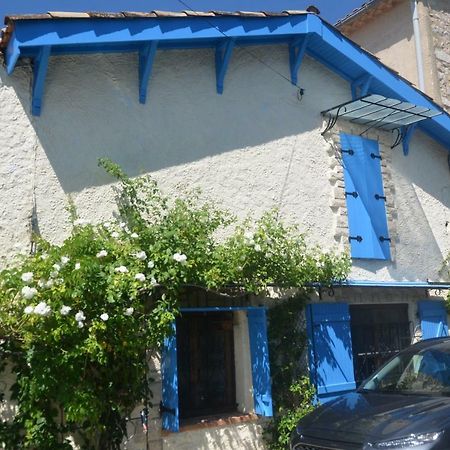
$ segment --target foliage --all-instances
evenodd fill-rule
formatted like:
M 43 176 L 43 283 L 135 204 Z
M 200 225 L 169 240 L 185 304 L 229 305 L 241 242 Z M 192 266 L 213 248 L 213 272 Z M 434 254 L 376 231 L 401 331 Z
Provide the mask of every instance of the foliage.
M 301 363 L 306 347 L 306 340 L 302 320 L 304 307 L 308 297 L 306 292 L 300 292 L 295 297 L 288 299 L 269 310 L 269 339 L 270 361 L 272 377 L 272 392 L 275 409 L 275 416 L 267 430 L 267 438 L 270 450 L 287 450 L 290 436 L 298 421 L 305 415 L 314 409 L 312 403 L 314 396 L 314 388 L 310 385 L 308 377 L 303 375 L 304 369 Z
M 445 260 L 443 262 L 440 272 L 440 274 L 445 280 L 450 281 L 450 253 Z M 446 308 L 449 313 L 450 311 L 450 291 L 447 296 L 446 303 Z
M 38 239 L 35 253 L 0 273 L 0 359 L 12 360 L 17 378 L 14 394 L 19 406 L 18 412 L 11 424 L 0 424 L 0 440 L 7 449 L 25 449 L 54 450 L 71 448 L 65 438 L 75 432 L 81 436 L 83 449 L 118 449 L 126 431 L 124 418 L 139 401 L 150 403 L 146 357 L 159 348 L 178 312 L 178 300 L 182 289 L 191 284 L 223 292 L 231 285 L 243 291 L 261 294 L 269 285 L 298 286 L 315 281 L 328 282 L 346 277 L 349 267 L 349 258 L 308 248 L 298 229 L 279 223 L 275 212 L 265 214 L 260 220 L 239 225 L 226 213 L 194 194 L 172 200 L 162 195 L 150 177 L 131 179 L 114 163 L 103 159 L 100 164 L 118 180 L 119 219 L 95 225 L 74 217 L 72 234 L 60 246 Z M 215 238 L 233 225 L 233 231 L 220 242 Z

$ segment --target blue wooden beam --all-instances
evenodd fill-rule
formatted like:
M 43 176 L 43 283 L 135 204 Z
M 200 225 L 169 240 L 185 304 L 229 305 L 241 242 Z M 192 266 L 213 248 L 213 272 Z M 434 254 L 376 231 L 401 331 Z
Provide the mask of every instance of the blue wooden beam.
M 352 98 L 355 100 L 360 97 L 365 96 L 369 93 L 370 86 L 373 79 L 373 77 L 372 76 L 368 74 L 364 74 L 364 75 L 355 80 L 351 83 Z M 359 89 L 359 94 L 358 91 L 358 87 Z
M 411 124 L 413 125 L 408 126 L 405 132 L 402 143 L 403 151 L 403 152 L 406 157 L 409 153 L 409 146 L 412 136 L 414 132 L 417 127 L 417 123 Z
M 306 50 L 308 42 L 308 34 L 301 38 L 299 42 L 292 43 L 289 47 L 289 54 L 290 68 L 291 80 L 292 84 L 296 86 L 298 82 L 298 72 L 304 57 Z
M 42 99 L 44 90 L 45 80 L 47 72 L 50 53 L 51 53 L 51 46 L 43 46 L 39 51 L 37 56 L 34 60 L 33 73 L 32 103 L 32 114 L 36 116 L 40 116 L 41 112 L 42 103 Z
M 220 44 L 216 49 L 215 55 L 216 75 L 216 85 L 218 94 L 222 94 L 224 87 L 224 80 L 229 63 L 235 43 L 233 39 L 227 39 L 225 42 Z
M 147 97 L 147 93 L 149 80 L 152 70 L 153 64 L 157 49 L 158 41 L 153 41 L 145 44 L 139 51 L 139 100 L 141 104 L 145 104 Z

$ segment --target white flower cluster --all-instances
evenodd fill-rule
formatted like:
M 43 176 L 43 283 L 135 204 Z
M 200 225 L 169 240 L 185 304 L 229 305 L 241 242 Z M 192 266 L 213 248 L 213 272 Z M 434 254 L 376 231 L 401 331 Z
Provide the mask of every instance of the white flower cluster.
M 96 254 L 96 257 L 99 258 L 103 258 L 107 256 L 108 254 L 108 252 L 106 250 L 102 250 Z
M 79 310 L 75 315 L 75 319 L 79 328 L 83 328 L 84 326 L 84 322 L 86 318 L 83 311 Z
M 26 307 L 25 306 L 24 312 L 26 315 L 35 313 L 34 314 L 46 317 L 50 315 L 51 311 L 51 309 L 49 305 L 48 306 L 45 302 L 41 302 L 34 306 L 30 305 Z
M 252 246 L 253 246 L 255 251 L 259 253 L 262 249 L 260 245 L 261 244 L 256 243 L 255 240 L 254 234 L 250 231 L 246 231 L 244 234 L 244 239 L 247 245 Z
M 21 279 L 24 283 L 28 284 L 29 283 L 33 280 L 33 272 L 26 272 L 21 275 Z
M 146 255 L 145 251 L 141 251 L 136 253 L 132 256 L 134 256 L 138 259 L 142 261 L 145 261 L 147 259 L 147 255 Z
M 187 257 L 185 254 L 181 254 L 177 252 L 177 253 L 174 254 L 173 257 L 174 260 L 182 265 L 185 265 L 187 262 Z
M 122 265 L 123 266 L 119 266 L 114 269 L 116 273 L 120 273 L 124 274 L 129 272 L 128 271 L 127 267 Z

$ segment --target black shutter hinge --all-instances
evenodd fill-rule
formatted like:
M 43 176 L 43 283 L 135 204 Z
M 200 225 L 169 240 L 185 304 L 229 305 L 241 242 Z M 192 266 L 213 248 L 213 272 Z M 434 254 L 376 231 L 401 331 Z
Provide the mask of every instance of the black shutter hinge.
M 352 156 L 353 154 L 354 156 L 354 151 L 352 149 L 346 150 L 341 149 L 341 153 L 347 153 Z
M 161 416 L 163 413 L 167 413 L 171 414 L 175 416 L 176 415 L 176 411 L 175 408 L 169 408 L 164 405 L 161 400 L 159 406 L 159 411 Z
M 359 196 L 357 192 L 355 191 L 353 192 L 345 192 L 345 195 L 348 196 L 354 196 L 352 197 L 357 198 Z
M 359 236 L 354 237 L 356 236 L 349 236 L 349 241 L 355 240 L 359 243 L 363 241 L 363 240 L 362 236 L 358 235 Z
M 381 242 L 385 242 L 386 241 L 391 242 L 391 238 L 388 238 L 381 236 L 380 235 L 379 239 Z
M 373 153 L 370 154 L 370 155 L 372 159 L 377 159 L 382 160 L 382 157 L 379 155 L 377 155 Z
M 382 200 L 386 201 L 386 199 L 387 201 L 386 196 L 381 196 L 377 194 L 374 195 L 376 196 L 374 196 L 376 200 Z

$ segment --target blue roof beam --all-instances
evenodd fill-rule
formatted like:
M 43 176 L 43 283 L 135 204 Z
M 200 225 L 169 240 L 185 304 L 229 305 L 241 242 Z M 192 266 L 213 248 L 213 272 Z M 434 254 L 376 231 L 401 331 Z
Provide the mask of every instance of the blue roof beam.
M 289 49 L 289 54 L 290 70 L 291 80 L 292 84 L 296 86 L 298 82 L 298 72 L 304 57 L 307 48 L 308 42 L 308 36 L 307 34 L 296 39 L 290 44 Z
M 43 46 L 39 51 L 33 62 L 33 77 L 32 100 L 32 114 L 38 117 L 41 113 L 42 101 L 44 90 L 45 80 L 47 72 L 50 53 L 51 53 L 51 46 Z
M 364 75 L 355 80 L 351 83 L 351 87 L 352 97 L 354 101 L 358 98 L 365 96 L 369 94 L 369 91 L 373 78 L 372 76 L 368 74 L 364 74 Z
M 225 77 L 232 54 L 235 43 L 233 39 L 227 39 L 226 41 L 220 44 L 216 48 L 215 56 L 216 74 L 216 86 L 218 94 L 222 94 L 224 87 L 224 81 Z
M 157 49 L 158 45 L 158 41 L 152 41 L 145 44 L 139 51 L 139 100 L 141 104 L 146 104 L 148 85 L 152 70 L 153 64 Z

